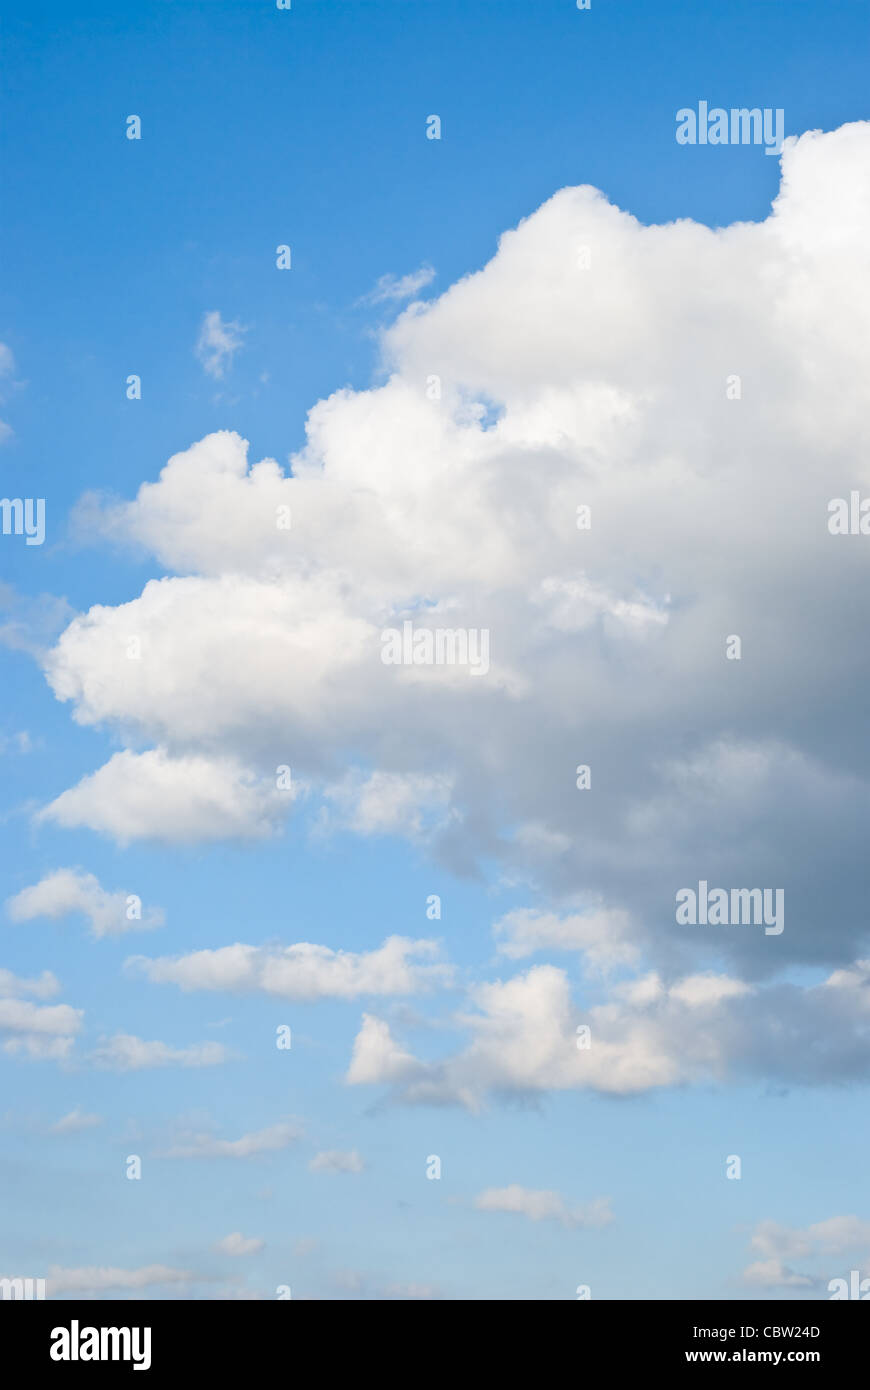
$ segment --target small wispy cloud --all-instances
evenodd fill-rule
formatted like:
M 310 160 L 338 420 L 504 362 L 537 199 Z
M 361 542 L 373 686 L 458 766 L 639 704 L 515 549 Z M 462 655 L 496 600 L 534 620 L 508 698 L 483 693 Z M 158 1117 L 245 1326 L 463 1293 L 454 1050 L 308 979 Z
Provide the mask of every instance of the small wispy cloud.
M 219 311 L 209 311 L 204 314 L 195 350 L 195 354 L 208 375 L 220 380 L 231 366 L 235 354 L 243 345 L 243 337 L 248 329 L 236 321 L 224 321 Z
M 417 270 L 402 277 L 386 274 L 380 277 L 374 288 L 359 300 L 359 304 L 376 304 L 386 302 L 399 302 L 412 298 L 435 278 L 436 270 L 427 264 Z
M 96 1127 L 103 1123 L 102 1117 L 98 1115 L 84 1112 L 80 1107 L 76 1107 L 51 1126 L 51 1133 L 60 1135 L 80 1132 L 84 1130 Z
M 245 1134 L 236 1140 L 224 1140 L 207 1131 L 182 1134 L 168 1151 L 166 1156 L 180 1158 L 203 1158 L 226 1157 L 243 1159 L 283 1149 L 295 1142 L 302 1136 L 302 1127 L 295 1121 L 282 1121 L 262 1130 Z
M 572 1208 L 557 1191 L 525 1189 L 517 1183 L 501 1189 L 489 1189 L 477 1195 L 474 1205 L 481 1211 L 510 1213 L 522 1215 L 533 1221 L 554 1220 L 569 1228 L 574 1227 L 598 1228 L 608 1225 L 613 1219 L 609 1198 L 598 1198 L 587 1204 Z
M 125 1072 L 168 1066 L 199 1067 L 218 1065 L 228 1060 L 230 1053 L 222 1046 L 213 1042 L 197 1043 L 185 1048 L 174 1048 L 161 1041 L 147 1041 L 133 1035 L 119 1034 L 102 1041 L 92 1054 L 92 1059 L 98 1067 Z

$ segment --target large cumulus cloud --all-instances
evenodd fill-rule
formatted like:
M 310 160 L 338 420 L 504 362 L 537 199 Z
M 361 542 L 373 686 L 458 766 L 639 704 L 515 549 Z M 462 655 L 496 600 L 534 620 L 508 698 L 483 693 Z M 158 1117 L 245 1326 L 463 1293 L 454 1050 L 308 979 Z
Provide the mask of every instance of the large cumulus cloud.
M 862 885 L 870 751 L 863 736 L 870 538 L 829 535 L 827 500 L 870 485 L 865 421 L 870 375 L 870 125 L 858 124 L 785 142 L 781 190 L 766 221 L 713 230 L 687 221 L 646 228 L 590 187 L 564 189 L 502 238 L 491 262 L 432 302 L 412 304 L 384 335 L 384 383 L 365 391 L 340 390 L 310 410 L 306 445 L 285 470 L 272 460 L 250 463 L 243 439 L 226 431 L 181 451 L 128 503 L 87 502 L 90 523 L 153 556 L 156 577 L 129 604 L 96 607 L 70 624 L 44 662 L 48 682 L 81 723 L 105 727 L 126 744 L 122 756 L 42 810 L 62 823 L 110 830 L 119 772 L 143 788 L 123 794 L 122 838 L 165 834 L 166 788 L 196 786 L 172 813 L 177 839 L 270 833 L 293 802 L 275 793 L 275 768 L 286 764 L 356 828 L 370 827 L 373 785 L 403 808 L 382 826 L 404 825 L 446 864 L 471 873 L 484 857 L 529 880 L 530 910 L 596 905 L 632 924 L 632 941 L 669 980 L 726 963 L 752 982 L 799 963 L 846 968 L 867 937 Z M 786 931 L 775 938 L 756 928 L 684 928 L 674 922 L 674 892 L 701 879 L 724 886 L 785 888 Z M 492 666 L 481 680 L 461 668 L 384 666 L 381 631 L 411 618 L 416 625 L 489 629 Z M 685 1079 L 668 1048 L 650 1051 L 655 1078 Z M 726 637 L 742 637 L 742 660 L 725 660 Z M 576 790 L 575 767 L 592 767 L 592 790 Z M 724 1018 L 748 1007 L 742 996 L 720 1006 Z M 591 528 L 577 529 L 577 507 L 590 507 Z M 368 789 L 368 803 L 354 811 L 352 788 Z M 682 1020 L 688 1006 L 679 997 L 666 1007 Z

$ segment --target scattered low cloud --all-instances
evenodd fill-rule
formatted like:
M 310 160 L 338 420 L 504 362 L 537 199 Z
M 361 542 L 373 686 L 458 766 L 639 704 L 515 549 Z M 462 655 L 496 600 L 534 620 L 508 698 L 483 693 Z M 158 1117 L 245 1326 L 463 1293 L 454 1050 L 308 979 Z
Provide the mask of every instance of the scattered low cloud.
M 30 995 L 38 999 L 51 998 L 59 992 L 59 982 L 51 972 L 45 971 L 39 977 L 28 979 L 15 976 L 11 971 L 3 968 L 0 973 L 0 1046 L 7 1054 L 38 1060 L 62 1060 L 68 1057 L 73 1048 L 76 1036 L 81 1030 L 84 1011 L 65 1004 L 42 1005 L 22 996 Z
M 452 968 L 440 962 L 424 963 L 439 955 L 438 943 L 430 940 L 412 940 L 394 935 L 373 951 L 360 953 L 348 952 L 310 943 L 281 946 L 256 947 L 239 943 L 225 947 L 194 952 L 184 956 L 156 958 L 133 957 L 126 963 L 130 970 L 143 973 L 152 982 L 174 984 L 186 991 L 201 990 L 237 992 L 259 992 L 305 1003 L 330 998 L 353 999 L 363 995 L 392 995 L 413 994 L 452 981 Z
M 613 1219 L 609 1198 L 599 1198 L 587 1204 L 573 1207 L 556 1191 L 527 1189 L 515 1183 L 506 1187 L 488 1189 L 476 1196 L 474 1204 L 479 1211 L 521 1214 L 532 1221 L 553 1220 L 568 1228 L 599 1228 L 610 1224 Z
M 93 874 L 74 869 L 57 869 L 33 885 L 22 890 L 7 901 L 6 910 L 12 922 L 25 922 L 40 918 L 58 919 L 73 913 L 81 913 L 88 920 L 92 936 L 98 938 L 122 934 L 129 931 L 153 929 L 164 925 L 165 918 L 162 909 L 148 907 L 143 911 L 140 899 L 123 891 L 108 892 Z
M 97 1067 L 124 1072 L 174 1066 L 196 1068 L 218 1065 L 228 1060 L 232 1054 L 224 1046 L 211 1041 L 198 1043 L 182 1048 L 177 1048 L 160 1041 L 146 1041 L 136 1036 L 127 1034 L 117 1034 L 102 1041 L 90 1056 Z
M 246 1134 L 235 1140 L 224 1140 L 209 1132 L 190 1132 L 179 1135 L 167 1152 L 167 1156 L 188 1159 L 225 1157 L 243 1159 L 281 1150 L 298 1141 L 303 1135 L 303 1129 L 297 1121 L 282 1121 L 264 1129 Z

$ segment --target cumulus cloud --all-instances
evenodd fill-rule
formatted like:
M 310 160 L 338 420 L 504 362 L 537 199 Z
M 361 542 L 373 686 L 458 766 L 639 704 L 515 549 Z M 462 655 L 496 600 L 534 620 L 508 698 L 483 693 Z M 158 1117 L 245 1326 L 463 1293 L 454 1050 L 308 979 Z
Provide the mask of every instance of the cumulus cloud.
M 3 968 L 0 972 L 0 998 L 19 997 L 23 995 L 30 995 L 43 999 L 55 996 L 60 991 L 60 984 L 56 976 L 51 971 L 43 971 L 40 976 L 30 979 L 15 976 L 13 972 Z
M 196 1068 L 222 1064 L 232 1055 L 224 1046 L 211 1041 L 194 1044 L 183 1048 L 175 1048 L 161 1041 L 146 1041 L 134 1035 L 117 1034 L 102 1041 L 92 1053 L 92 1061 L 99 1067 L 123 1072 L 171 1066 L 190 1067 Z
M 168 1151 L 167 1156 L 179 1158 L 205 1158 L 226 1157 L 244 1159 L 284 1149 L 302 1137 L 302 1127 L 296 1121 L 281 1121 L 262 1130 L 243 1135 L 235 1140 L 222 1140 L 210 1132 L 190 1132 L 179 1135 Z
M 507 914 L 494 924 L 493 931 L 498 940 L 498 949 L 501 954 L 516 959 L 544 950 L 578 951 L 583 953 L 591 966 L 604 966 L 633 962 L 639 954 L 631 939 L 629 915 L 623 911 L 602 909 L 565 915 L 531 909 L 517 909 Z
M 211 950 L 207 949 L 174 958 L 131 957 L 127 964 L 129 969 L 142 972 L 154 983 L 173 983 L 185 991 L 202 990 L 237 992 L 259 992 L 306 1003 L 328 998 L 354 999 L 362 995 L 391 995 L 414 994 L 438 984 L 448 983 L 452 977 L 451 968 L 444 963 L 422 964 L 439 954 L 438 943 L 430 940 L 412 940 L 393 935 L 374 951 L 359 953 L 337 950 L 311 943 L 257 947 L 239 943 Z
M 219 311 L 209 311 L 204 314 L 196 346 L 196 355 L 207 374 L 216 379 L 221 379 L 232 365 L 234 356 L 243 344 L 243 335 L 247 330 L 240 323 L 233 321 L 224 321 Z
M 59 983 L 54 975 L 47 971 L 32 979 L 17 977 L 9 970 L 3 968 L 0 972 L 0 1036 L 7 1035 L 0 1044 L 5 1053 L 34 1059 L 62 1060 L 68 1057 L 73 1048 L 76 1036 L 81 1030 L 84 1011 L 65 1004 L 45 1005 L 37 1004 L 21 996 L 31 995 L 39 999 L 51 998 L 59 992 Z
M 271 834 L 280 813 L 286 810 L 289 795 L 261 782 L 231 759 L 194 756 L 172 757 L 162 748 L 138 754 L 128 750 L 115 754 L 103 767 L 63 793 L 39 812 L 38 819 L 54 822 L 66 828 L 86 827 L 107 834 L 123 845 L 141 837 L 173 844 L 234 838 L 259 838 Z
M 148 908 L 143 912 L 139 900 L 123 891 L 107 892 L 93 874 L 71 869 L 58 869 L 47 875 L 36 884 L 22 890 L 6 902 L 7 913 L 13 922 L 29 921 L 42 917 L 57 919 L 73 913 L 82 913 L 89 922 L 92 935 L 96 938 L 158 927 L 164 924 L 164 914 L 160 908 Z
M 410 1054 L 402 1050 L 393 1040 L 389 1026 L 386 1022 L 364 1013 L 361 1027 L 354 1042 L 352 1059 L 346 1077 L 348 1084 L 401 1083 L 413 1077 L 426 1075 L 426 1067 Z
M 367 391 L 339 390 L 309 411 L 306 443 L 284 471 L 274 459 L 250 462 L 243 439 L 221 431 L 177 453 L 131 502 L 105 503 L 95 519 L 106 536 L 144 549 L 158 575 L 132 601 L 79 614 L 41 661 L 51 688 L 78 721 L 123 739 L 124 751 L 41 812 L 61 825 L 186 841 L 270 833 L 287 809 L 268 795 L 276 766 L 289 763 L 361 834 L 408 819 L 437 861 L 466 874 L 484 862 L 529 885 L 538 919 L 508 930 L 502 942 L 523 952 L 538 929 L 552 941 L 582 895 L 631 920 L 629 938 L 666 982 L 728 969 L 754 987 L 796 964 L 847 970 L 866 953 L 862 838 L 870 807 L 870 754 L 863 736 L 870 655 L 852 636 L 870 617 L 860 547 L 827 531 L 828 499 L 870 486 L 863 403 L 870 364 L 870 124 L 857 123 L 785 142 L 781 189 L 767 220 L 713 230 L 686 220 L 647 228 L 591 187 L 562 189 L 502 238 L 490 262 L 429 303 L 412 305 L 383 334 L 387 380 Z M 848 997 L 851 1034 L 838 1022 L 820 1050 L 786 1048 L 739 999 L 693 1006 L 670 994 L 656 1019 L 628 1017 L 629 1044 L 605 1036 L 620 1088 L 671 1082 L 744 1051 L 733 1021 L 738 1015 L 774 1072 L 857 1076 L 866 1060 L 859 1003 Z M 785 889 L 785 933 L 679 926 L 673 917 L 675 891 L 698 883 Z M 456 667 L 383 664 L 382 632 L 404 623 L 489 633 L 487 675 L 458 681 Z M 803 1024 L 825 1020 L 835 987 L 801 993 L 763 994 Z M 719 1009 L 712 1035 L 699 1028 L 700 1060 L 681 1056 L 684 1019 Z M 555 1051 L 549 1061 L 512 1069 L 558 1080 L 585 1064 Z M 411 792 L 435 780 L 441 800 L 419 816 Z M 345 805 L 325 793 L 346 781 L 369 792 Z M 141 636 L 142 660 L 118 659 L 131 632 Z M 500 1068 L 478 1039 L 474 1059 L 496 1079 Z M 726 637 L 741 635 L 742 660 L 725 660 Z M 591 767 L 591 789 L 577 790 L 575 768 Z M 368 1022 L 365 1048 L 385 1041 Z
M 365 1163 L 361 1156 L 356 1150 L 346 1151 L 333 1150 L 320 1152 L 311 1159 L 308 1166 L 310 1171 L 316 1173 L 342 1174 L 347 1173 L 360 1173 L 365 1169 Z
M 485 1190 L 476 1197 L 474 1204 L 478 1210 L 489 1212 L 503 1212 L 519 1214 L 533 1221 L 553 1220 L 569 1228 L 598 1228 L 610 1224 L 613 1219 L 609 1198 L 599 1198 L 587 1204 L 573 1207 L 556 1191 L 527 1189 L 516 1183 L 500 1189 L 494 1188 Z
M 346 1077 L 348 1084 L 388 1084 L 408 1102 L 458 1103 L 475 1110 L 498 1093 L 533 1094 L 551 1090 L 587 1089 L 610 1094 L 630 1094 L 690 1083 L 771 1077 L 788 1083 L 825 1084 L 835 1079 L 864 1077 L 870 1058 L 867 1024 L 870 1014 L 870 962 L 860 962 L 854 971 L 836 972 L 815 986 L 781 985 L 753 986 L 731 976 L 709 972 L 680 977 L 669 983 L 653 971 L 614 983 L 601 1003 L 579 1007 L 566 971 L 544 964 L 506 980 L 480 984 L 469 991 L 474 1010 L 455 1019 L 468 1035 L 467 1046 L 442 1061 L 423 1062 L 402 1048 L 385 1020 L 364 1014 Z M 816 1039 L 810 1059 L 805 1056 L 805 1038 Z
M 850 1214 L 827 1219 L 803 1228 L 791 1227 L 772 1220 L 764 1220 L 758 1223 L 751 1237 L 751 1248 L 763 1258 L 752 1262 L 743 1272 L 744 1283 L 767 1288 L 786 1287 L 813 1287 L 827 1282 L 828 1276 L 796 1272 L 787 1261 L 814 1259 L 830 1255 L 842 1255 L 861 1249 L 865 1254 L 870 1247 L 870 1221 Z
M 217 1252 L 235 1257 L 239 1257 L 257 1253 L 265 1247 L 265 1241 L 261 1238 L 245 1237 L 239 1232 L 229 1234 L 216 1242 L 214 1247 Z

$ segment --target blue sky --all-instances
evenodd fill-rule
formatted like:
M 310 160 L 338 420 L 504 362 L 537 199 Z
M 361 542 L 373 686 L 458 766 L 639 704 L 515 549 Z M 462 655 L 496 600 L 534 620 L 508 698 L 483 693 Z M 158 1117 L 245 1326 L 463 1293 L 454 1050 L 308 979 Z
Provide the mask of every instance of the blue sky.
M 516 589 L 544 574 L 525 560 L 523 521 L 551 485 L 525 410 L 553 408 L 545 373 L 527 389 L 523 359 L 500 362 L 505 335 L 536 340 L 536 277 L 558 225 L 493 282 L 499 316 L 457 300 L 456 322 L 413 311 L 388 336 L 408 297 L 375 298 L 378 281 L 433 268 L 418 297 L 430 303 L 493 261 L 500 237 L 562 190 L 590 184 L 644 226 L 690 219 L 708 228 L 763 222 L 780 187 L 780 163 L 757 147 L 685 148 L 674 141 L 675 111 L 698 103 L 783 108 L 788 137 L 868 120 L 866 4 L 599 0 L 582 13 L 570 1 L 296 0 L 288 13 L 263 0 L 142 0 L 138 5 L 2 5 L 4 198 L 0 337 L 15 361 L 2 380 L 2 495 L 46 498 L 46 544 L 0 536 L 4 902 L 66 868 L 164 911 L 163 927 L 93 938 L 81 913 L 5 915 L 0 965 L 25 982 L 52 971 L 57 994 L 10 993 L 84 1011 L 70 1051 L 59 1060 L 0 1050 L 0 1166 L 7 1203 L 0 1274 L 67 1273 L 55 1287 L 106 1297 L 273 1297 L 281 1284 L 309 1298 L 571 1299 L 581 1283 L 597 1298 L 824 1296 L 824 1281 L 868 1259 L 864 1025 L 841 1044 L 776 990 L 811 990 L 860 959 L 864 928 L 856 851 L 868 772 L 847 744 L 861 667 L 837 618 L 863 572 L 813 542 L 801 619 L 778 614 L 808 522 L 800 506 L 861 485 L 848 425 L 831 443 L 828 475 L 818 440 L 795 445 L 798 367 L 818 372 L 818 410 L 842 414 L 853 380 L 828 381 L 808 351 L 782 391 L 768 345 L 751 428 L 726 422 L 687 378 L 669 446 L 672 467 L 738 467 L 735 486 L 750 514 L 782 452 L 806 478 L 787 532 L 767 537 L 758 604 L 729 539 L 720 572 L 672 573 L 685 522 L 633 553 L 631 521 L 583 573 L 630 603 L 641 590 L 659 615 L 699 603 L 684 647 L 640 652 L 600 626 L 588 635 L 620 698 L 588 697 L 565 655 L 578 630 L 556 615 L 547 646 L 511 647 L 513 677 L 548 690 L 540 706 L 517 686 L 504 719 L 447 690 L 442 705 L 350 697 L 354 671 L 314 679 L 289 664 L 272 697 L 230 709 L 215 651 L 236 641 L 241 609 L 218 618 L 224 588 L 183 612 L 171 586 L 165 615 L 119 622 L 177 634 L 178 676 L 162 674 L 152 719 L 95 647 L 49 655 L 75 615 L 137 602 L 149 580 L 237 583 L 234 503 L 213 526 L 205 491 L 192 513 L 169 494 L 157 528 L 211 526 L 202 567 L 181 547 L 169 561 L 143 513 L 112 512 L 199 440 L 228 429 L 296 475 L 310 409 L 346 387 L 379 414 L 327 421 L 337 494 L 352 476 L 390 512 L 371 463 L 393 417 L 376 393 L 397 374 L 475 356 L 461 390 L 512 424 L 500 473 L 516 502 Z M 711 970 L 773 992 L 762 1012 L 782 1019 L 792 1063 L 736 1016 L 709 1074 L 669 1062 L 663 1084 L 492 1084 L 466 1105 L 439 1063 L 467 1049 L 475 988 L 542 966 L 564 972 L 581 1012 L 610 1001 L 636 968 L 621 958 L 603 976 L 574 949 L 500 954 L 492 924 L 521 909 L 571 916 L 602 905 L 634 922 L 644 967 L 669 982 Z M 701 236 L 671 229 L 660 253 L 626 229 L 624 284 L 656 281 L 633 329 L 621 295 L 567 318 L 550 374 L 555 391 L 573 332 L 584 336 L 586 380 L 607 382 L 612 322 L 641 355 L 616 383 L 643 403 L 709 350 L 717 383 L 753 340 L 755 252 L 737 240 L 718 262 Z M 287 760 L 304 792 L 268 834 L 167 833 L 85 813 L 40 819 L 40 811 L 122 751 L 159 747 L 178 757 L 235 758 L 256 778 Z M 242 989 L 184 991 L 124 963 L 232 946 L 304 943 L 367 954 L 389 937 L 436 939 L 454 974 L 434 988 L 304 1000 Z M 510 626 L 521 619 L 495 550 L 473 540 L 493 518 L 472 486 L 466 531 L 429 496 L 396 504 L 421 535 L 419 569 L 398 560 L 364 614 L 376 626 L 388 585 L 402 615 L 423 595 Z M 750 879 L 781 883 L 808 907 L 782 945 L 691 945 L 673 937 L 673 890 L 743 865 Z M 693 766 L 732 737 L 739 749 L 721 808 L 658 799 L 639 747 Z M 364 1012 L 383 1020 L 430 1087 L 353 1084 L 346 1079 Z M 720 641 L 719 622 L 757 627 L 772 666 L 738 688 L 706 687 L 693 655 Z M 219 1065 L 102 1065 L 99 1049 L 114 1036 L 226 1049 Z M 172 1157 L 183 1131 L 234 1141 L 290 1121 L 302 1137 L 251 1157 Z M 381 771 L 423 792 L 392 818 L 369 819 L 332 791 Z M 631 482 L 652 446 L 589 422 L 565 468 L 586 468 L 588 448 Z M 770 749 L 800 633 L 820 673 L 783 718 L 781 757 L 761 779 L 740 748 Z M 343 542 L 331 514 L 306 533 L 305 493 L 293 507 L 311 551 L 288 585 L 339 572 Z M 608 1197 L 612 1221 L 480 1208 L 482 1192 L 559 1193 L 570 1213 Z M 822 220 L 852 176 L 849 155 L 827 147 L 833 194 L 807 158 L 793 176 Z M 578 813 L 572 766 L 589 760 L 615 788 L 600 817 Z M 217 313 L 240 341 L 211 374 L 196 350 L 205 315 Z M 537 862 L 517 829 L 538 825 L 573 842 L 563 868 Z M 379 544 L 347 539 L 351 588 L 379 568 Z M 311 1172 L 317 1153 L 359 1154 L 362 1172 Z M 815 303 L 782 337 L 822 343 Z M 854 1220 L 853 1237 L 791 1236 L 842 1216 Z M 640 345 L 660 331 L 664 369 L 656 382 Z M 264 1245 L 241 1257 L 215 1247 L 233 1232 Z M 824 256 L 860 266 L 861 235 Z M 182 656 L 216 622 L 194 676 Z M 606 245 L 605 213 L 587 205 L 595 248 Z M 51 1127 L 76 1111 L 100 1121 L 64 1134 Z M 660 859 L 684 877 L 657 878 L 658 835 L 672 835 Z M 706 1044 L 677 1024 L 676 1053 Z M 586 225 L 566 202 L 567 246 Z M 437 572 L 450 552 L 466 555 L 468 571 Z M 292 246 L 292 271 L 276 271 L 275 247 Z M 724 1180 L 728 1154 L 742 1156 L 742 1180 Z M 142 1156 L 142 1180 L 124 1177 L 128 1154 Z M 292 1026 L 292 1050 L 275 1049 L 278 1025 Z M 129 114 L 142 117 L 141 141 L 124 138 Z M 141 376 L 142 400 L 125 399 L 129 374 Z M 441 115 L 442 139 L 425 139 L 429 114 Z M 427 1156 L 441 1156 L 442 1179 L 426 1180 Z M 441 896 L 441 921 L 426 918 L 428 895 Z M 58 700 L 48 669 L 76 693 Z M 819 820 L 801 822 L 802 787 Z M 549 789 L 563 759 L 566 793 Z M 416 322 L 437 324 L 418 346 Z

